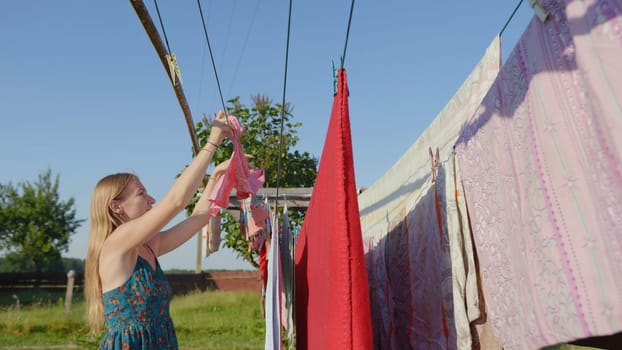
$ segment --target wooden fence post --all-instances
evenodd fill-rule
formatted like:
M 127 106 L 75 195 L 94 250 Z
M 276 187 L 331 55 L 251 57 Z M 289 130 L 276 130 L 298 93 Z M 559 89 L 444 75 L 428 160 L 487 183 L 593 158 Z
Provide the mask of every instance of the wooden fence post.
M 12 294 L 12 298 L 16 301 L 16 310 L 19 311 L 20 309 L 20 301 L 19 297 L 16 294 Z
M 74 270 L 70 270 L 67 274 L 68 279 L 67 284 L 67 286 L 65 298 L 65 309 L 64 311 L 66 316 L 69 316 L 72 301 L 73 289 L 76 274 Z

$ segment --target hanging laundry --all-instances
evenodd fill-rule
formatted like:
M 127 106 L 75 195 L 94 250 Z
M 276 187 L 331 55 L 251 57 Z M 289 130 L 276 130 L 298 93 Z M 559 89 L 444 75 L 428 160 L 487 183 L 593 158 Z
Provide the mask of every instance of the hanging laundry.
M 270 210 L 268 204 L 255 197 L 251 197 L 240 200 L 240 219 L 239 219 L 241 234 L 245 237 L 248 244 L 249 252 L 254 252 L 258 254 L 259 258 L 259 270 L 262 281 L 262 296 L 265 296 L 265 290 L 268 278 L 268 273 L 267 256 L 271 238 L 269 214 Z
M 465 237 L 470 236 L 469 226 L 464 224 L 457 211 L 447 207 L 456 202 L 455 183 L 449 182 L 453 177 L 453 168 L 448 168 L 447 164 L 453 152 L 453 147 L 464 123 L 474 113 L 493 83 L 500 68 L 500 37 L 495 37 L 482 58 L 452 98 L 423 133 L 393 167 L 358 197 L 369 281 L 375 348 L 392 349 L 408 347 L 416 349 L 468 349 L 472 343 L 471 324 L 479 318 L 477 283 L 473 283 L 473 270 L 465 271 L 472 268 L 474 250 Z M 433 168 L 427 151 L 431 147 L 438 150 Z
M 365 251 L 369 251 L 373 248 L 373 254 L 368 253 L 365 255 L 366 259 L 366 266 L 368 273 L 368 281 L 370 297 L 371 313 L 373 336 L 373 348 L 378 349 L 389 348 L 385 345 L 389 343 L 389 339 L 392 334 L 393 319 L 390 313 L 391 300 L 388 296 L 388 280 L 386 271 L 385 258 L 384 254 L 385 250 L 384 244 L 386 240 L 380 240 L 375 243 L 372 238 L 366 241 Z
M 218 215 L 221 209 L 226 209 L 229 204 L 229 196 L 234 187 L 236 190 L 236 195 L 240 200 L 256 194 L 259 189 L 264 184 L 265 180 L 264 170 L 250 167 L 247 161 L 239 138 L 244 131 L 243 127 L 235 116 L 228 114 L 227 119 L 232 132 L 230 138 L 233 144 L 233 152 L 228 166 L 224 175 L 220 177 L 215 187 L 210 195 L 209 199 L 213 204 L 209 211 L 213 215 Z
M 456 148 L 486 295 L 488 314 L 495 332 L 505 349 L 533 349 L 586 337 L 612 334 L 622 330 L 622 183 L 622 39 L 622 1 L 541 1 L 549 15 L 544 23 L 534 17 L 508 58 L 491 90 L 460 136 Z
M 490 350 L 502 349 L 491 329 L 490 323 L 486 321 L 485 294 L 481 286 L 481 276 L 477 265 L 468 215 L 467 205 L 458 164 L 454 151 L 440 169 L 436 184 L 443 189 L 438 191 L 439 207 L 441 211 L 440 217 L 444 219 L 443 238 L 449 240 L 443 246 L 443 259 L 450 262 L 450 269 L 445 269 L 441 274 L 444 300 L 443 304 L 447 307 L 446 313 L 452 314 L 456 325 L 455 330 L 455 342 L 451 328 L 449 336 L 450 344 L 456 344 L 455 349 L 467 349 L 478 348 Z M 477 336 L 470 334 L 474 327 L 477 332 Z
M 354 349 L 359 350 L 372 349 L 372 334 L 367 274 L 365 268 L 355 181 L 348 104 L 348 90 L 345 70 L 338 70 L 338 85 L 315 185 L 302 228 L 296 242 L 295 259 L 296 344 L 298 349 Z
M 292 257 L 293 247 L 293 234 L 291 230 L 287 205 L 286 203 L 283 210 L 280 239 L 280 253 L 282 277 L 281 282 L 281 320 L 290 349 L 294 349 L 295 347 L 293 314 L 294 310 L 293 300 L 294 296 L 293 286 L 294 282 L 293 276 L 294 268 Z
M 201 244 L 203 248 L 203 256 L 206 257 L 219 250 L 221 239 L 221 219 L 220 215 L 210 217 L 208 224 L 203 227 L 201 233 Z
M 266 289 L 265 308 L 265 322 L 266 326 L 265 339 L 265 344 L 264 349 L 269 350 L 278 350 L 282 349 L 281 332 L 281 312 L 280 308 L 281 290 L 281 283 L 282 279 L 281 272 L 280 249 L 278 230 L 278 219 L 275 212 L 271 215 L 272 221 L 272 236 L 268 254 L 267 275 L 268 277 Z

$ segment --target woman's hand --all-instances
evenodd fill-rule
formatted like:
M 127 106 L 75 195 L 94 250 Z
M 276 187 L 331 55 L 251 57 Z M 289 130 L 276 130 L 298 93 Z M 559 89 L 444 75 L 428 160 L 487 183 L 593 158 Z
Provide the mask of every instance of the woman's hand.
M 212 177 L 216 178 L 224 174 L 228 168 L 230 163 L 230 159 L 228 159 L 218 164 L 214 169 L 212 173 Z M 245 154 L 245 159 L 249 160 L 253 158 L 253 156 L 249 154 Z
M 216 178 L 224 174 L 228 168 L 228 167 L 230 163 L 230 159 L 229 159 L 222 162 L 215 167 L 212 173 L 212 176 Z
M 224 110 L 220 110 L 216 116 L 214 121 L 212 123 L 208 140 L 208 142 L 218 146 L 222 143 L 224 137 L 229 137 L 231 134 L 231 128 L 229 127 L 227 119 Z

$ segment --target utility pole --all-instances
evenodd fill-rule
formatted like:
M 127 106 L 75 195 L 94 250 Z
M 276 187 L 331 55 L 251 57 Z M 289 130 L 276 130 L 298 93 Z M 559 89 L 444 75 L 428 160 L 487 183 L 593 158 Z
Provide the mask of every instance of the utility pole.
M 156 52 L 162 63 L 165 71 L 171 82 L 181 108 L 183 112 L 192 143 L 194 154 L 197 155 L 200 149 L 191 112 L 184 93 L 181 83 L 176 74 L 172 75 L 169 67 L 169 63 L 167 59 L 167 51 L 146 7 L 142 0 L 129 0 L 133 7 L 156 51 Z M 201 273 L 201 232 L 197 232 L 197 251 L 195 273 Z

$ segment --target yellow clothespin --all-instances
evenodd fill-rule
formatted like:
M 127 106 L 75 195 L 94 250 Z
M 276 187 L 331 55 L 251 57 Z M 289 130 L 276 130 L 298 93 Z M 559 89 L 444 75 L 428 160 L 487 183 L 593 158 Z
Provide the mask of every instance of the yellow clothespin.
M 169 54 L 171 55 L 167 54 L 166 57 L 170 73 L 170 75 L 173 85 L 177 85 L 177 79 L 181 85 L 182 81 L 180 70 L 176 61 L 176 57 L 174 53 Z

